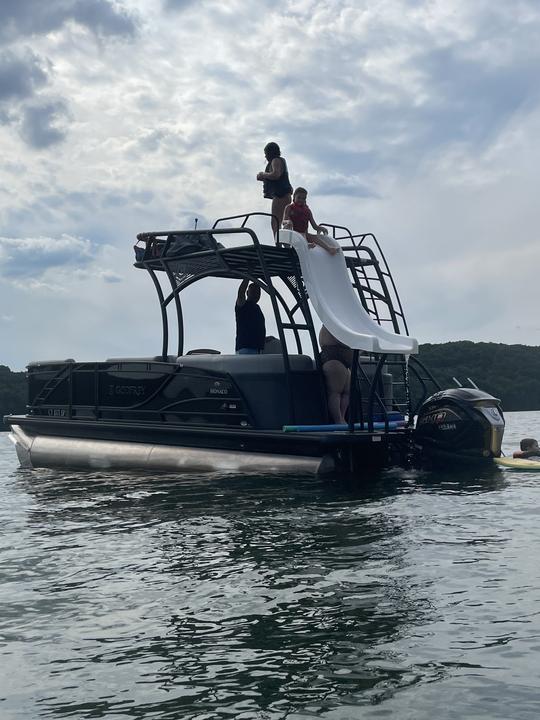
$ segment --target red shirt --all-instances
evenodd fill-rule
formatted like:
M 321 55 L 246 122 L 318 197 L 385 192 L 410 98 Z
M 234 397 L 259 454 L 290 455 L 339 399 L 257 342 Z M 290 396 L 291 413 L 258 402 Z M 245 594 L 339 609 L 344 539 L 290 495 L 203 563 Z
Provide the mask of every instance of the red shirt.
M 307 205 L 300 205 L 293 202 L 289 210 L 289 217 L 296 232 L 303 233 L 307 232 L 309 219 L 311 215 L 311 211 Z

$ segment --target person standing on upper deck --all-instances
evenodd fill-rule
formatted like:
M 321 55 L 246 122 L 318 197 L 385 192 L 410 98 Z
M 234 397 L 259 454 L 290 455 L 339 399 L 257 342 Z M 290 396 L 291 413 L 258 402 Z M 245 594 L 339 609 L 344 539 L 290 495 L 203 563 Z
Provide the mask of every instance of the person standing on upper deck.
M 279 145 L 274 142 L 269 142 L 264 149 L 264 153 L 268 164 L 267 165 L 265 171 L 257 173 L 257 180 L 263 182 L 263 191 L 264 197 L 272 200 L 271 211 L 273 216 L 271 222 L 274 235 L 275 237 L 282 221 L 285 208 L 291 201 L 292 187 L 289 178 L 287 164 L 281 153 Z
M 236 339 L 235 348 L 236 354 L 259 354 L 264 350 L 266 332 L 264 315 L 258 304 L 261 293 L 260 287 L 253 283 L 249 284 L 249 280 L 244 279 L 239 288 L 235 307 L 236 323 Z

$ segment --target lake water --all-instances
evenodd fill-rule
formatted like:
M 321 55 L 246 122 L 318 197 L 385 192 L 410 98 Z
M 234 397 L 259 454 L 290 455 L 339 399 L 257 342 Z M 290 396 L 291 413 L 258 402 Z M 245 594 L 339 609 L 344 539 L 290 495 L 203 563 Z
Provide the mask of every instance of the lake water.
M 538 662 L 540 647 L 540 475 L 498 470 L 453 474 L 390 472 L 363 491 L 304 477 L 173 476 L 131 476 L 115 473 L 70 473 L 18 470 L 14 451 L 5 434 L 0 436 L 0 713 L 2 720 L 46 718 L 259 719 L 343 718 L 536 719 L 540 713 Z M 504 450 L 510 453 L 523 435 L 540 435 L 540 413 L 508 413 Z

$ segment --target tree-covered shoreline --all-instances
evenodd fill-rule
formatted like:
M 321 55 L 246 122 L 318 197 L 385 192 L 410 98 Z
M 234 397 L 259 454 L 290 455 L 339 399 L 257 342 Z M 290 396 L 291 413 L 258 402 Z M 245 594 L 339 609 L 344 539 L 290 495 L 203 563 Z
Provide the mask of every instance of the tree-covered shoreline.
M 3 416 L 9 414 L 20 414 L 26 412 L 27 392 L 26 372 L 13 372 L 6 366 L 0 365 L 0 430 L 8 428 L 3 425 Z
M 419 360 L 428 368 L 443 387 L 455 387 L 454 377 L 467 386 L 467 378 L 471 378 L 480 388 L 500 399 L 505 411 L 517 411 L 540 410 L 540 346 L 511 345 L 468 341 L 457 341 L 439 344 L 425 344 L 420 346 Z M 8 414 L 21 414 L 25 412 L 27 397 L 25 372 L 12 372 L 8 367 L 0 365 L 0 418 Z
M 466 341 L 456 341 L 442 344 L 425 344 L 420 346 L 419 358 L 435 377 L 443 388 L 456 386 L 453 377 L 457 378 L 464 385 L 468 385 L 467 378 L 471 378 L 481 389 L 499 398 L 505 411 L 521 411 L 540 410 L 540 346 L 513 345 Z

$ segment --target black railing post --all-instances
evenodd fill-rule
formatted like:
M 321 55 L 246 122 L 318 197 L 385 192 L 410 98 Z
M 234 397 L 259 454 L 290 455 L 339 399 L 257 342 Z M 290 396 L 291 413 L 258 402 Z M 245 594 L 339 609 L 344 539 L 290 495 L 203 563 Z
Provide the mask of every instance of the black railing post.
M 355 429 L 355 425 L 357 405 L 358 391 L 357 382 L 358 366 L 359 350 L 354 348 L 353 352 L 351 370 L 350 388 L 349 407 L 349 423 L 348 432 L 353 433 Z
M 160 305 L 162 324 L 162 358 L 163 362 L 167 362 L 168 352 L 168 322 L 166 306 L 161 286 L 153 269 L 146 267 L 151 277 L 157 292 Z
M 386 355 L 384 354 L 380 356 L 372 381 L 368 401 L 368 430 L 372 433 L 374 429 L 373 410 L 374 401 L 377 396 L 384 413 L 385 421 L 385 432 L 388 432 L 389 428 L 388 423 L 388 416 L 384 402 L 378 395 L 376 388 L 379 381 L 382 375 L 382 369 L 386 360 Z
M 69 363 L 68 386 L 68 398 L 69 402 L 68 409 L 68 418 L 72 420 L 73 391 L 73 385 L 72 381 L 73 377 L 73 367 L 74 363 Z

